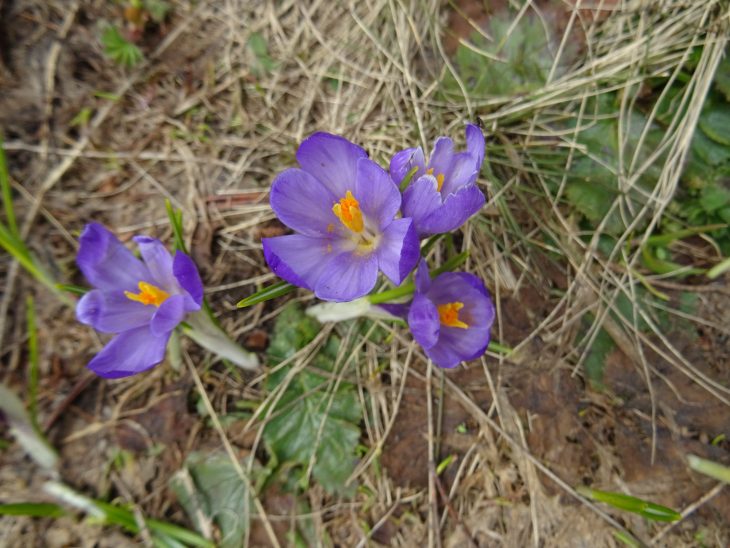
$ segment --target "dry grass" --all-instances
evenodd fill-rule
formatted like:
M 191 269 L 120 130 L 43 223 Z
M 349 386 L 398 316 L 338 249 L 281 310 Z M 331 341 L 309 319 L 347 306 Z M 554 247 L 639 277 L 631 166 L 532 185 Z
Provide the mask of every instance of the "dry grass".
M 383 165 L 394 151 L 414 143 L 428 148 L 439 134 L 460 138 L 464 121 L 480 117 L 489 138 L 490 177 L 481 181 L 491 200 L 481 216 L 464 229 L 461 245 L 471 253 L 466 269 L 483 277 L 498 303 L 494 339 L 506 342 L 510 311 L 502 307 L 528 289 L 540 293 L 545 313 L 534 313 L 509 357 L 490 353 L 469 368 L 483 371 L 480 384 L 489 388 L 488 406 L 480 405 L 450 372 L 434 371 L 405 330 L 386 325 L 392 346 L 375 345 L 358 330 L 327 326 L 312 343 L 292 357 L 289 378 L 305 369 L 332 329 L 341 330 L 342 347 L 359 350 L 338 358 L 328 394 L 344 380 L 356 382 L 366 416 L 362 443 L 368 448 L 350 481 L 368 487 L 349 501 L 335 500 L 314 487 L 307 495 L 316 527 L 339 545 L 369 545 L 382 538 L 395 545 L 464 546 L 471 544 L 514 546 L 617 545 L 613 531 L 631 529 L 643 542 L 680 545 L 692 536 L 680 526 L 670 530 L 609 512 L 586 501 L 529 443 L 532 418 L 513 401 L 515 376 L 545 372 L 579 376 L 589 346 L 603 327 L 640 375 L 650 396 L 650 461 L 657 461 L 661 385 L 677 390 L 658 361 L 666 362 L 727 414 L 730 388 L 673 341 L 640 306 L 631 320 L 612 313 L 621 294 L 636 302 L 638 286 L 667 283 L 665 279 L 637 276 L 641 245 L 659 223 L 676 190 L 700 109 L 727 42 L 729 23 L 727 1 L 599 1 L 575 10 L 564 8 L 564 32 L 554 38 L 556 61 L 545 86 L 522 96 L 474 97 L 462 80 L 463 101 L 445 101 L 439 91 L 442 76 L 455 68 L 443 42 L 449 8 L 436 1 L 369 0 L 364 2 L 222 2 L 176 3 L 173 23 L 142 65 L 128 73 L 112 68 L 89 41 L 95 27 L 77 21 L 80 12 L 109 11 L 98 2 L 74 2 L 65 9 L 28 2 L 29 12 L 54 23 L 47 32 L 56 40 L 38 75 L 20 68 L 18 93 L 37 88 L 43 130 L 37 138 L 19 128 L 7 144 L 22 205 L 23 229 L 34 246 L 53 241 L 47 257 L 61 277 L 72 270 L 73 234 L 91 219 L 102 220 L 124 237 L 140 231 L 168 237 L 163 199 L 183 209 L 194 256 L 204 270 L 208 293 L 228 330 L 242 340 L 257 327 L 269 325 L 281 309 L 269 304 L 237 312 L 237 300 L 274 279 L 262 261 L 260 238 L 273 224 L 265 193 L 275 173 L 293 164 L 297 143 L 316 129 L 339 133 L 364 146 Z M 618 198 L 613 205 L 627 226 L 612 256 L 597 252 L 602 225 L 587 240 L 572 213 L 563 206 L 566 175 L 554 193 L 531 153 L 552 148 L 566 151 L 564 172 L 583 151 L 574 131 L 556 131 L 556 121 L 573 121 L 575 129 L 593 124 L 589 98 L 610 89 L 620 92 L 619 127 L 627 129 L 647 78 L 677 78 L 698 45 L 703 51 L 682 96 L 682 103 L 658 146 L 622 147 L 621 164 L 615 174 L 622 190 L 643 192 L 643 204 Z M 235 397 L 275 403 L 288 383 L 264 395 L 262 377 L 229 378 L 191 363 L 179 374 L 160 367 L 146 377 L 110 383 L 85 429 L 59 437 L 60 446 L 112 429 L 129 415 L 128 401 L 153 402 L 163 378 L 191 376 L 213 422 L 214 435 L 193 432 L 187 443 L 223 446 L 245 479 L 251 471 L 240 468 L 238 440 L 246 439 L 245 452 L 256 453 L 272 405 L 264 405 L 234 438 L 218 421 Z M 428 434 L 428 485 L 407 487 L 378 463 L 412 390 L 420 391 Z M 454 398 L 474 426 L 449 483 L 435 476 L 444 398 Z M 5 351 L 7 380 L 20 376 L 20 312 L 12 310 L 19 294 L 31 290 L 12 265 L 5 270 L 0 335 L 14 346 Z M 71 324 L 69 312 L 61 317 L 44 316 L 44 329 L 56 340 L 72 338 L 77 347 L 64 353 L 65 366 L 78 377 L 90 347 L 100 342 Z M 612 467 L 618 457 L 606 448 L 594 478 L 596 486 L 642 495 L 657 487 L 631 488 Z M 103 68 L 71 95 L 67 84 L 75 58 L 83 54 Z M 276 66 L 263 76 L 248 43 L 254 32 L 264 37 Z M 256 498 L 256 509 L 270 544 L 279 542 L 271 525 L 278 519 Z M 547 294 L 555 286 L 544 266 L 556 257 L 566 284 L 559 296 Z M 67 126 L 72 115 L 92 103 L 95 116 L 82 131 Z M 531 2 L 513 2 L 517 17 L 549 18 Z M 659 164 L 658 184 L 648 193 L 638 183 L 643 172 Z M 585 36 L 585 51 L 567 58 L 568 45 L 577 35 Z M 588 344 L 579 344 L 579 325 L 589 317 Z M 721 523 L 707 526 L 720 542 L 728 536 Z M 119 100 L 92 99 L 97 88 L 115 94 Z M 47 385 L 44 396 L 52 409 L 59 401 Z M 710 319 L 696 315 L 685 319 L 704 326 Z M 3 533 L 10 543 L 19 534 L 12 527 Z M 607 405 L 608 396 L 580 396 Z M 135 502 L 156 516 L 149 500 Z M 379 365 L 389 362 L 387 383 Z M 51 99 L 64 94 L 58 106 Z

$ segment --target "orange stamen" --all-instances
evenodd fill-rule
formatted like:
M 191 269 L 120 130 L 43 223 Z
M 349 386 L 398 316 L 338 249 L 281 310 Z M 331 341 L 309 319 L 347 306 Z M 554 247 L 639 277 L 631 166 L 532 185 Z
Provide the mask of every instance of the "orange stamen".
M 332 210 L 345 227 L 353 231 L 359 233 L 363 231 L 364 226 L 362 213 L 359 206 L 359 202 L 355 198 L 350 190 L 348 190 L 345 197 L 339 200 L 339 202 L 333 206 Z
M 455 327 L 465 329 L 469 327 L 469 325 L 459 319 L 458 313 L 465 305 L 461 302 L 457 301 L 450 303 L 442 304 L 437 307 L 441 324 L 451 327 Z
M 138 286 L 140 292 L 135 294 L 129 291 L 124 292 L 126 297 L 131 300 L 146 305 L 153 305 L 158 307 L 171 295 L 163 290 L 153 285 L 143 281 L 139 281 Z
M 435 176 L 437 181 L 437 191 L 440 192 L 443 186 L 445 178 L 445 175 L 442 173 L 440 173 Z M 434 175 L 434 167 L 427 169 L 426 173 L 430 175 Z

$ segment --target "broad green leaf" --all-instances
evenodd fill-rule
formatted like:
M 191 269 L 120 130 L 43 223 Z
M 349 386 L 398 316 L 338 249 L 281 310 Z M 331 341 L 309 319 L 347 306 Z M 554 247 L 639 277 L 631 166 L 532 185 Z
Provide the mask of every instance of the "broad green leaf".
M 730 204 L 730 190 L 721 185 L 709 185 L 702 189 L 699 200 L 700 204 L 706 212 L 711 213 L 721 209 Z
M 355 487 L 344 485 L 356 465 L 355 450 L 360 437 L 359 423 L 363 415 L 355 389 L 350 383 L 341 382 L 333 394 L 334 382 L 329 374 L 333 372 L 334 364 L 341 342 L 337 337 L 332 334 L 308 368 L 294 376 L 272 412 L 272 417 L 265 427 L 263 436 L 267 446 L 281 464 L 290 463 L 298 466 L 300 474 L 305 472 L 314 457 L 312 476 L 329 492 L 350 494 Z M 277 320 L 268 353 L 272 366 L 288 358 L 314 339 L 321 327 L 317 321 L 305 315 L 298 305 L 292 303 L 282 311 Z M 289 365 L 275 372 L 267 379 L 267 389 L 272 390 L 281 384 L 293 365 Z
M 699 119 L 699 126 L 704 133 L 711 139 L 723 145 L 730 146 L 730 103 L 724 103 L 708 101 L 708 104 Z
M 692 142 L 691 147 L 692 154 L 697 156 L 702 163 L 711 167 L 718 166 L 730 162 L 730 146 L 719 143 L 707 136 L 704 131 L 698 128 L 695 132 Z
M 245 535 L 249 527 L 252 502 L 250 494 L 245 481 L 239 476 L 235 467 L 228 456 L 222 453 L 207 455 L 193 453 L 187 458 L 184 469 L 177 473 L 171 481 L 171 487 L 188 515 L 198 531 L 205 534 L 212 521 L 220 528 L 221 538 L 220 546 L 224 548 L 241 546 Z
M 277 63 L 270 57 L 266 40 L 260 33 L 256 32 L 251 34 L 247 44 L 254 57 L 255 62 L 251 65 L 252 72 L 258 76 L 262 76 L 276 69 Z
M 590 349 L 583 363 L 588 378 L 594 387 L 599 388 L 603 387 L 603 377 L 606 359 L 609 354 L 616 348 L 613 340 L 607 332 L 601 328 L 596 336 Z
M 725 56 L 718 67 L 715 76 L 713 83 L 715 88 L 721 93 L 723 94 L 727 102 L 730 103 L 730 47 L 728 47 L 725 52 Z
M 486 33 L 492 40 L 487 40 L 482 33 L 474 32 L 469 38 L 469 45 L 462 44 L 458 47 L 453 63 L 457 73 L 471 96 L 477 98 L 489 96 L 511 96 L 536 90 L 545 84 L 547 77 L 554 62 L 554 47 L 540 18 L 528 14 L 523 16 L 515 23 L 516 12 L 503 11 L 492 16 L 487 24 Z M 446 71 L 441 90 L 449 95 L 461 96 L 461 91 L 457 82 L 450 71 Z M 563 60 L 571 57 L 572 48 L 568 44 L 568 49 L 563 52 Z M 563 74 L 562 65 L 556 75 Z

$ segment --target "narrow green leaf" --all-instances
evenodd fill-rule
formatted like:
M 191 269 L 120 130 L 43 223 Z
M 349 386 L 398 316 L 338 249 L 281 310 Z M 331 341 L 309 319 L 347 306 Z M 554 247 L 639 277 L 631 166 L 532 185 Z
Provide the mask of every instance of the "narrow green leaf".
M 66 515 L 65 510 L 60 505 L 49 503 L 14 503 L 10 504 L 0 504 L 0 515 L 26 516 L 33 517 L 48 517 L 57 518 Z
M 730 467 L 725 466 L 715 462 L 700 458 L 694 455 L 688 455 L 689 466 L 694 470 L 723 482 L 730 484 Z
M 457 457 L 457 454 L 451 454 L 448 456 L 437 465 L 436 470 L 436 474 L 439 476 L 446 470 Z
M 620 493 L 607 492 L 588 488 L 583 486 L 576 488 L 579 493 L 595 501 L 608 504 L 618 509 L 634 513 L 655 521 L 670 522 L 681 519 L 681 514 L 667 507 L 663 506 L 631 496 Z
M 415 286 L 413 282 L 406 282 L 395 288 L 383 292 L 370 295 L 367 297 L 371 304 L 379 304 L 394 301 L 410 295 L 415 291 Z M 450 271 L 463 263 L 469 256 L 469 251 L 465 251 L 448 260 L 440 267 L 430 272 L 431 277 L 433 278 L 444 272 Z
M 621 542 L 622 542 L 627 546 L 631 548 L 640 548 L 641 544 L 637 540 L 632 537 L 621 531 L 615 530 L 613 533 L 614 537 Z
M 728 225 L 724 224 L 712 224 L 710 225 L 691 227 L 686 229 L 664 234 L 655 235 L 648 238 L 646 244 L 650 246 L 665 246 L 677 240 L 700 234 L 722 229 L 727 228 Z
M 37 418 L 37 400 L 39 377 L 39 363 L 38 344 L 36 320 L 35 309 L 33 297 L 29 295 L 26 300 L 26 318 L 28 337 L 29 363 L 28 372 L 28 405 L 31 422 L 36 430 L 40 431 Z
M 110 25 L 104 29 L 101 39 L 104 49 L 105 55 L 117 63 L 124 66 L 132 67 L 140 62 L 144 57 L 140 49 L 134 44 L 125 39 L 116 27 Z
M 172 205 L 169 199 L 165 199 L 165 206 L 168 217 L 174 236 L 174 249 L 179 250 L 187 254 L 186 246 L 184 241 L 183 220 L 183 214 L 181 210 L 175 210 Z
M 9 232 L 16 236 L 20 235 L 19 234 L 15 216 L 10 179 L 4 149 L 2 136 L 0 134 L 0 186 L 7 223 Z
M 88 514 L 93 518 L 98 519 L 107 524 L 119 526 L 134 534 L 138 534 L 140 530 L 135 515 L 131 510 L 102 501 L 89 498 L 61 482 L 51 481 L 44 485 L 44 490 L 66 505 Z M 174 541 L 178 541 L 186 546 L 193 546 L 203 548 L 215 548 L 215 544 L 194 532 L 182 527 L 162 521 L 153 519 L 144 519 L 145 524 L 151 533 L 155 544 L 163 546 L 175 546 Z
M 251 295 L 241 300 L 237 305 L 238 308 L 244 308 L 285 295 L 296 289 L 296 286 L 284 281 L 279 281 L 262 289 Z
M 39 430 L 34 427 L 33 422 L 19 398 L 4 385 L 0 384 L 0 409 L 4 414 L 12 433 L 28 455 L 32 458 L 44 469 L 51 470 L 55 468 L 58 458 L 55 452 Z
M 401 182 L 399 188 L 400 192 L 404 192 L 406 190 L 415 174 L 418 171 L 419 167 L 415 166 L 407 173 Z
M 62 284 L 58 283 L 60 284 L 56 284 L 56 288 L 61 291 L 62 291 L 76 295 L 81 296 L 89 292 L 89 288 L 70 284 Z
M 710 269 L 707 273 L 708 278 L 713 279 L 718 277 L 730 269 L 730 257 L 728 257 Z

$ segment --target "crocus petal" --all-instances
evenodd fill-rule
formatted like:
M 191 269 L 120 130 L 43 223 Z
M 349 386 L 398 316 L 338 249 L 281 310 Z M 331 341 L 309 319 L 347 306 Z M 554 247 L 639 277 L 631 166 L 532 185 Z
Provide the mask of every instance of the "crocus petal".
M 474 158 L 470 153 L 463 152 L 454 155 L 451 170 L 449 177 L 445 179 L 441 191 L 442 196 L 446 197 L 456 192 L 461 188 L 467 185 L 474 183 L 478 179 L 479 168 Z
M 482 192 L 474 183 L 461 188 L 454 194 L 448 196 L 442 206 L 419 220 L 417 227 L 420 234 L 437 234 L 451 231 L 463 225 L 469 218 L 480 210 L 486 201 Z
M 188 255 L 178 250 L 175 254 L 173 261 L 173 274 L 179 285 L 188 293 L 196 307 L 195 309 L 199 309 L 202 304 L 204 290 L 201 278 L 198 270 L 195 264 Z
M 412 218 L 419 234 L 422 234 L 421 224 L 422 220 L 428 217 L 429 214 L 437 210 L 442 204 L 441 194 L 437 191 L 437 182 L 436 178 L 430 175 L 423 175 L 406 189 L 403 194 L 403 203 L 402 208 L 403 216 Z
M 449 343 L 440 341 L 436 344 L 429 348 L 425 348 L 425 351 L 428 357 L 439 367 L 448 369 L 456 367 L 463 359 L 459 350 L 449 338 Z
M 297 150 L 296 157 L 302 168 L 321 182 L 332 193 L 339 198 L 345 197 L 347 190 L 352 190 L 355 183 L 358 158 L 367 157 L 367 153 L 360 147 L 339 136 L 322 132 L 317 132 L 303 141 Z
M 142 257 L 154 280 L 155 285 L 168 292 L 177 288 L 177 284 L 173 271 L 173 260 L 171 255 L 162 243 L 157 239 L 145 236 L 137 236 L 133 238 L 139 248 Z
M 92 290 L 85 294 L 79 301 L 76 307 L 76 317 L 82 323 L 89 325 L 98 331 L 109 333 L 118 333 L 146 325 L 151 321 L 155 308 L 131 300 L 126 297 L 123 291 L 110 291 Z
M 158 338 L 152 335 L 148 326 L 144 326 L 123 332 L 112 339 L 88 364 L 88 368 L 100 376 L 107 378 L 119 378 L 142 372 L 161 362 L 164 358 L 166 346 L 169 338 L 169 333 Z
M 432 301 L 423 295 L 416 294 L 411 305 L 408 315 L 408 323 L 414 338 L 424 349 L 428 349 L 435 345 L 439 338 L 440 327 L 439 316 L 437 308 Z
M 81 271 L 92 286 L 105 291 L 120 290 L 136 291 L 138 282 L 142 280 L 152 282 L 149 271 L 111 232 L 98 223 L 91 223 L 86 225 L 79 239 L 79 249 L 76 261 Z
M 429 289 L 431 285 L 431 277 L 429 271 L 428 266 L 425 260 L 421 259 L 416 272 L 415 277 L 415 286 L 416 292 L 421 293 L 426 293 Z
M 462 329 L 451 327 L 441 326 L 438 343 L 430 348 L 426 349 L 428 355 L 434 363 L 441 367 L 448 368 L 454 367 L 463 361 L 469 361 L 482 355 L 488 346 L 490 335 L 489 329 L 483 328 L 476 328 Z
M 420 168 L 414 175 L 412 181 L 426 172 L 424 153 L 420 146 L 416 148 L 410 148 L 400 151 L 393 156 L 390 162 L 389 170 L 391 178 L 395 184 L 400 185 L 407 174 L 415 167 Z
M 275 178 L 270 191 L 270 204 L 279 219 L 286 225 L 296 231 L 309 236 L 320 236 L 328 233 L 328 224 L 336 220 L 332 211 L 332 205 L 345 195 L 336 196 L 323 184 L 311 174 L 300 169 L 291 168 L 284 171 Z M 355 181 L 353 176 L 352 185 Z
M 163 336 L 171 331 L 182 321 L 186 314 L 185 305 L 185 295 L 179 294 L 167 298 L 156 310 L 150 324 L 150 330 L 152 334 L 157 337 Z
M 342 302 L 350 301 L 368 294 L 373 288 L 377 280 L 378 270 L 378 263 L 376 255 L 372 253 L 365 256 L 358 255 L 354 252 L 344 252 L 335 256 L 328 263 L 314 289 L 316 296 L 323 300 Z
M 410 307 L 410 303 L 383 303 L 376 305 L 372 306 L 383 309 L 386 312 L 391 315 L 402 319 L 407 320 L 408 315 Z
M 480 128 L 473 124 L 467 124 L 465 132 L 466 132 L 466 140 L 467 152 L 475 158 L 476 162 L 477 170 L 480 170 L 483 161 L 485 150 L 485 140 L 482 132 Z
M 420 256 L 420 249 L 418 235 L 411 219 L 407 218 L 401 218 L 390 223 L 382 233 L 380 243 L 376 253 L 378 260 L 378 268 L 396 285 L 400 285 L 416 265 Z
M 444 273 L 437 277 L 433 282 L 427 294 L 428 298 L 438 305 L 458 301 L 464 303 L 464 307 L 458 315 L 470 326 L 468 330 L 473 328 L 489 330 L 494 322 L 495 312 L 489 293 L 481 280 L 475 276 L 467 273 Z
M 318 238 L 297 234 L 262 239 L 264 254 L 267 264 L 276 275 L 293 284 L 313 291 L 322 273 L 332 259 L 334 254 L 330 250 L 331 240 L 324 238 Z
M 454 154 L 454 143 L 449 137 L 439 137 L 435 142 L 428 166 L 429 168 L 433 168 L 433 174 L 436 176 L 442 173 L 447 180 L 450 175 Z
M 354 194 L 358 201 L 362 212 L 367 218 L 377 223 L 378 230 L 391 221 L 400 208 L 401 202 L 401 196 L 397 186 L 393 182 L 387 172 L 371 160 L 364 158 L 357 162 L 357 175 Z

